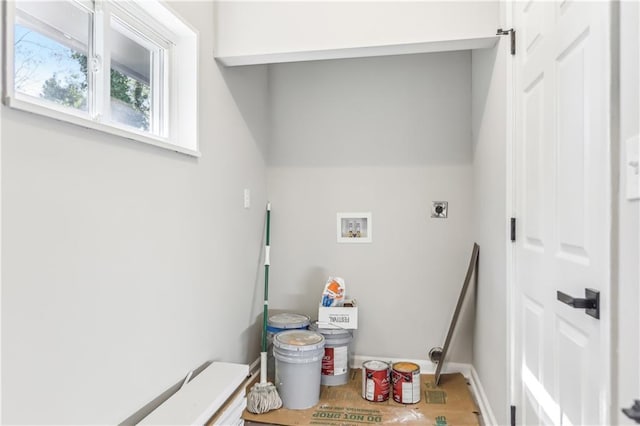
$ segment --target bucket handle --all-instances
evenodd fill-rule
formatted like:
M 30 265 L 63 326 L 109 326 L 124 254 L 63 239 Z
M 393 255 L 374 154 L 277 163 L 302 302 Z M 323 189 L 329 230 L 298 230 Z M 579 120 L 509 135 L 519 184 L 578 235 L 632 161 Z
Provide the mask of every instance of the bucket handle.
M 345 328 L 337 324 L 326 322 L 316 321 L 316 323 L 318 326 L 323 325 L 328 325 L 332 327 L 338 328 L 346 331 L 350 331 L 350 329 Z

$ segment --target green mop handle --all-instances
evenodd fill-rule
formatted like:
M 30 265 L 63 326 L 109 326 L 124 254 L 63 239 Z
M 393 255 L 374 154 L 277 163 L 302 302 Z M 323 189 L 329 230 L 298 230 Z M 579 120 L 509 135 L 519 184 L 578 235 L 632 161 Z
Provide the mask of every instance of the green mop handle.
M 271 204 L 267 202 L 266 223 L 266 233 L 265 256 L 265 271 L 264 294 L 263 321 L 262 346 L 262 352 L 267 352 L 267 329 L 268 307 L 268 284 L 269 278 L 270 256 L 270 218 Z

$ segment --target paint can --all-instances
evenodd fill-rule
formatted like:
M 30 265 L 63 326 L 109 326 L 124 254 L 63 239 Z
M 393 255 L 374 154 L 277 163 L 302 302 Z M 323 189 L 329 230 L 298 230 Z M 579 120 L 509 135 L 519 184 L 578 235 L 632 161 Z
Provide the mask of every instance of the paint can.
M 322 363 L 321 380 L 321 385 L 334 386 L 344 385 L 349 381 L 349 346 L 353 337 L 352 331 L 329 324 L 320 328 L 316 322 L 310 325 L 310 329 L 320 333 L 325 337 L 325 351 Z
M 406 404 L 414 404 L 419 402 L 421 397 L 420 392 L 420 366 L 411 362 L 397 362 L 392 365 L 391 379 L 393 390 L 393 398 L 395 402 Z
M 290 330 L 278 333 L 274 336 L 273 349 L 275 360 L 275 384 L 283 403 L 284 408 L 291 409 L 307 409 L 319 403 L 321 374 L 321 365 L 324 352 L 325 338 L 319 333 L 307 330 Z
M 390 391 L 390 367 L 387 362 L 376 360 L 370 360 L 362 363 L 362 397 L 369 401 L 376 402 L 380 402 L 388 400 Z
M 310 324 L 310 317 L 306 315 L 294 313 L 279 313 L 268 316 L 267 325 L 267 340 L 268 344 L 267 355 L 267 380 L 273 382 L 275 378 L 275 361 L 273 353 L 273 338 L 277 333 L 288 330 L 301 329 L 308 329 Z

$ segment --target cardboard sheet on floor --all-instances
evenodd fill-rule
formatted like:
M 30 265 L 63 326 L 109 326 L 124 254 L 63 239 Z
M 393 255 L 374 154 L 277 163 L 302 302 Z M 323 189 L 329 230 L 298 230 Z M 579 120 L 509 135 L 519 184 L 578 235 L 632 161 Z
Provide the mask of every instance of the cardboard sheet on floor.
M 445 426 L 452 425 L 479 425 L 478 416 L 478 408 L 471 395 L 467 381 L 461 373 L 442 375 L 439 387 L 434 385 L 434 375 L 421 375 L 421 401 L 416 404 L 400 404 L 390 399 L 384 402 L 371 402 L 362 398 L 361 369 L 352 369 L 350 375 L 350 380 L 346 385 L 332 387 L 322 386 L 319 404 L 306 410 L 295 410 L 281 409 L 258 415 L 245 411 L 243 417 L 246 421 L 282 425 L 319 425 L 342 426 L 388 425 L 392 424 Z

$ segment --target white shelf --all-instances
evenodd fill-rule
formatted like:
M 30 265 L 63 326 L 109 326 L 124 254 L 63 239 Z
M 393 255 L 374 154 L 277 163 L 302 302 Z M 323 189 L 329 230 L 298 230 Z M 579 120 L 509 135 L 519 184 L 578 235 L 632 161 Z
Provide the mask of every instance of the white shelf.
M 173 395 L 138 424 L 143 425 L 203 425 L 220 409 L 225 402 L 245 380 L 249 372 L 248 365 L 219 362 L 214 362 L 184 387 Z
M 495 35 L 487 37 L 480 37 L 452 40 L 443 40 L 414 43 L 383 45 L 334 49 L 285 52 L 279 52 L 263 54 L 232 56 L 216 56 L 219 61 L 226 66 L 239 66 L 321 60 L 368 57 L 439 52 L 491 48 L 495 45 L 499 37 Z

